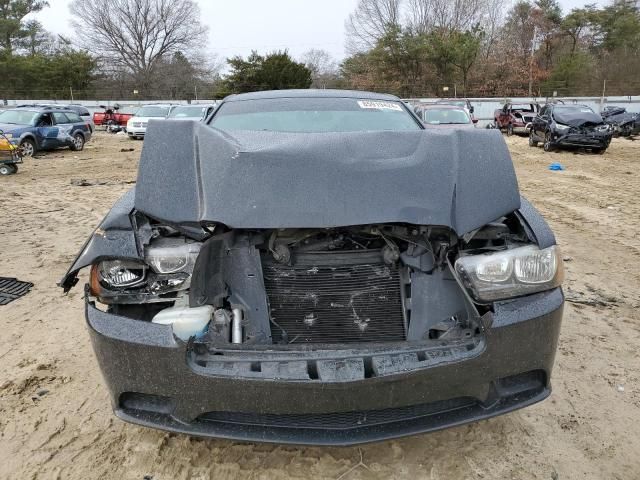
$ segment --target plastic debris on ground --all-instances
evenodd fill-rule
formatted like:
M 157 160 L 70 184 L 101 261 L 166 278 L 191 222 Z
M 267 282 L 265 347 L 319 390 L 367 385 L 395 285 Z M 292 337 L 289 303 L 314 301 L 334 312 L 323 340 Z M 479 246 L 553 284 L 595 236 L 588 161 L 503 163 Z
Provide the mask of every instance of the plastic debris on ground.
M 552 163 L 548 168 L 553 171 L 562 171 L 566 169 L 561 165 L 562 164 L 555 162 L 557 163 Z
M 22 296 L 28 293 L 33 286 L 33 283 L 19 281 L 15 278 L 0 277 L 0 305 L 5 305 Z

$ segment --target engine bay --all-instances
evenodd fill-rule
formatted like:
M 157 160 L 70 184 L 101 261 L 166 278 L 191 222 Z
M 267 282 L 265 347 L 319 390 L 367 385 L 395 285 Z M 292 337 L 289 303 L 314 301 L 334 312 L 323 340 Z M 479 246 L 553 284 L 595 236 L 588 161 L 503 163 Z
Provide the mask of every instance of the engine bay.
M 483 329 L 481 317 L 492 309 L 470 298 L 452 266 L 458 258 L 483 252 L 496 252 L 531 242 L 522 221 L 513 213 L 461 237 L 446 227 L 384 224 L 315 229 L 230 229 L 220 225 L 208 225 L 205 238 L 195 239 L 184 230 L 137 217 L 138 238 L 145 253 L 145 264 L 104 261 L 92 267 L 91 295 L 115 314 L 141 320 L 174 325 L 174 332 L 178 331 L 173 319 L 178 318 L 186 325 L 206 325 L 192 335 L 188 327 L 182 339 L 214 347 L 276 345 L 280 348 L 308 345 L 340 345 L 419 342 L 435 345 L 479 337 Z M 108 284 L 115 280 L 126 283 L 115 289 Z

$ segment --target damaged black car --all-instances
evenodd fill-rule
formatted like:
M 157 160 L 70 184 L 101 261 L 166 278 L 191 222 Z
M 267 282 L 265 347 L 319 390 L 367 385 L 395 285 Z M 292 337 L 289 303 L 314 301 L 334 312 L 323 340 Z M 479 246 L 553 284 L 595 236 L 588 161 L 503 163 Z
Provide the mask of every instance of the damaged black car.
M 177 121 L 150 122 L 140 161 L 137 186 L 118 201 L 90 238 L 60 284 L 67 291 L 77 283 L 79 269 L 91 267 L 85 295 L 87 328 L 117 416 L 128 422 L 185 434 L 249 441 L 325 445 L 350 445 L 431 431 L 500 415 L 547 398 L 563 311 L 562 260 L 552 231 L 531 204 L 520 196 L 513 165 L 505 143 L 498 130 L 425 130 L 416 116 L 396 97 L 372 93 L 323 90 L 285 91 L 240 94 L 225 99 L 205 122 Z
M 552 151 L 557 148 L 586 148 L 597 154 L 604 153 L 610 144 L 613 132 L 609 125 L 603 121 L 603 118 L 589 107 L 584 105 L 546 104 L 533 120 L 529 136 L 529 146 L 536 147 L 541 141 L 545 151 Z
M 601 113 L 603 119 L 610 127 L 615 137 L 634 137 L 640 135 L 640 112 L 627 112 L 626 107 L 608 106 Z

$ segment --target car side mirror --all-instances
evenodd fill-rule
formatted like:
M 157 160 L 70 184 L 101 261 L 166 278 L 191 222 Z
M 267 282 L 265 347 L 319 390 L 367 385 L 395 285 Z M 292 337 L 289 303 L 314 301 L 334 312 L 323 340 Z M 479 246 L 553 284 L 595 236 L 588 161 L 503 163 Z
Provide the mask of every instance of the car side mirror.
M 472 121 L 473 124 L 477 124 L 479 120 L 477 118 L 473 118 Z
M 0 135 L 3 135 L 4 134 L 3 130 L 0 129 Z

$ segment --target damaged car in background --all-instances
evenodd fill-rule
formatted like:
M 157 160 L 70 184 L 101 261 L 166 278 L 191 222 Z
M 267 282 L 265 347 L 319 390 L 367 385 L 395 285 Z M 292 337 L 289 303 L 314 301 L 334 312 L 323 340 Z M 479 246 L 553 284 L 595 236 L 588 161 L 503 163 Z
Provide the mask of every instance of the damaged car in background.
M 281 91 L 228 96 L 207 121 L 150 121 L 135 188 L 123 196 L 93 233 L 59 285 L 67 292 L 78 282 L 78 270 L 90 267 L 85 298 L 86 318 L 93 345 L 117 417 L 136 424 L 193 435 L 292 444 L 348 445 L 431 431 L 495 416 L 539 402 L 548 396 L 563 309 L 562 260 L 553 233 L 531 204 L 520 196 L 511 158 L 500 132 L 474 129 L 425 129 L 416 116 L 396 97 L 372 93 L 323 90 Z
M 503 129 L 510 136 L 514 134 L 529 134 L 532 124 L 540 109 L 538 103 L 522 104 L 507 103 L 500 109 L 495 110 L 494 115 L 494 126 L 502 131 Z
M 627 112 L 626 108 L 622 107 L 610 106 L 604 109 L 601 114 L 604 121 L 610 126 L 615 137 L 634 137 L 640 135 L 640 113 L 636 112 Z
M 66 108 L 45 106 L 29 106 L 4 110 L 0 114 L 0 128 L 3 132 L 6 139 L 14 146 L 19 148 L 22 157 L 31 157 L 40 151 L 67 147 L 74 151 L 82 150 L 91 137 L 91 130 L 88 124 L 75 112 Z
M 584 148 L 589 149 L 594 153 L 600 154 L 605 152 L 611 141 L 613 134 L 612 130 L 608 124 L 604 122 L 602 117 L 588 106 L 582 105 L 546 104 L 534 119 L 529 134 L 529 145 L 533 147 L 537 146 L 539 142 L 543 142 L 543 149 L 548 152 L 558 148 Z

